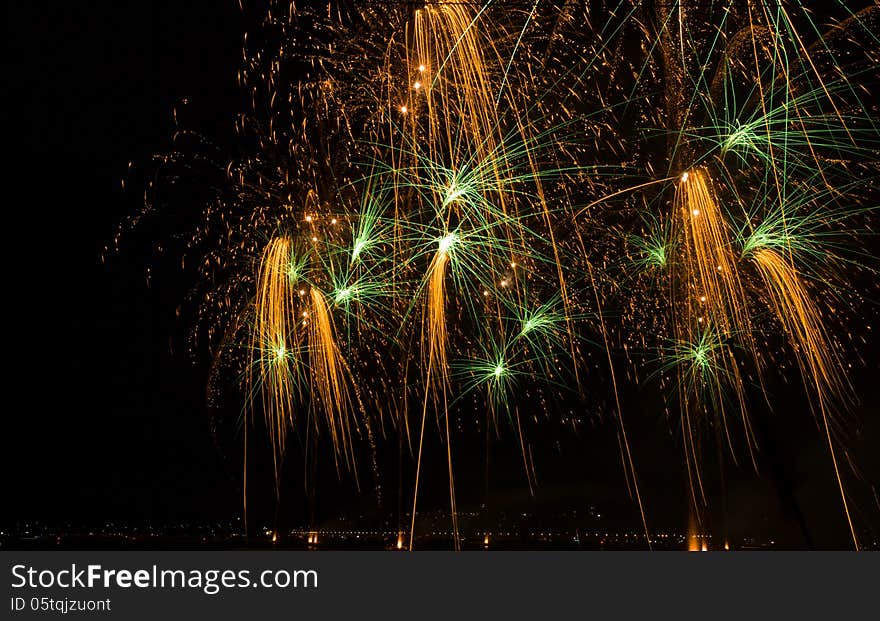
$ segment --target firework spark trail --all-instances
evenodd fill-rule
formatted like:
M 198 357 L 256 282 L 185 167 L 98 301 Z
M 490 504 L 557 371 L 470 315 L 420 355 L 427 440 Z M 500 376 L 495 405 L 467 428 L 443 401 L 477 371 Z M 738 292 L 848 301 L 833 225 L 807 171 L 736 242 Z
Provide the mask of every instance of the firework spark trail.
M 753 258 L 770 294 L 770 302 L 778 319 L 791 339 L 801 368 L 805 387 L 816 395 L 821 423 L 825 434 L 844 510 L 855 548 L 859 549 L 859 541 L 852 520 L 835 452 L 835 441 L 829 421 L 828 405 L 840 401 L 848 388 L 840 374 L 840 363 L 829 342 L 823 322 L 799 275 L 790 262 L 771 249 L 762 247 L 754 253 Z
M 745 388 L 738 366 L 728 343 L 738 342 L 752 353 L 757 365 L 747 299 L 732 246 L 729 227 L 703 170 L 693 169 L 683 174 L 676 188 L 673 206 L 677 227 L 681 232 L 681 256 L 674 262 L 672 272 L 674 333 L 677 343 L 704 343 L 709 334 L 721 344 L 712 354 L 718 373 L 710 373 L 707 387 L 687 376 L 696 368 L 701 372 L 710 367 L 684 365 L 681 371 L 684 375 L 679 382 L 680 404 L 683 418 L 681 428 L 691 487 L 692 500 L 698 508 L 705 497 L 700 471 L 699 418 L 707 404 L 719 415 L 728 445 L 733 446 L 723 385 L 729 384 L 734 392 L 734 403 L 746 435 L 749 451 L 754 464 L 753 441 L 748 415 Z M 697 348 L 698 363 L 702 363 L 703 349 Z M 704 394 L 708 394 L 709 404 L 701 402 Z
M 263 254 L 257 277 L 256 313 L 252 337 L 251 350 L 256 358 L 255 365 L 250 366 L 248 384 L 252 386 L 259 385 L 265 423 L 272 447 L 277 489 L 280 465 L 284 454 L 286 434 L 293 421 L 294 405 L 301 389 L 289 367 L 298 364 L 296 334 L 297 319 L 293 305 L 296 298 L 290 282 L 289 271 L 292 250 L 290 240 L 283 236 L 270 241 Z M 252 377 L 256 366 L 257 381 Z
M 351 414 L 352 400 L 348 368 L 336 342 L 335 330 L 327 301 L 324 296 L 317 288 L 313 287 L 310 294 L 311 300 L 311 311 L 308 315 L 309 366 L 312 373 L 311 377 L 330 436 L 337 460 L 337 471 L 339 467 L 339 457 L 343 457 L 346 467 L 356 473 L 353 467 L 353 455 L 351 426 L 357 423 Z
M 441 4 L 436 6 L 430 5 L 416 11 L 413 41 L 408 47 L 411 52 L 406 64 L 417 77 L 413 85 L 414 97 L 423 92 L 428 134 L 426 143 L 429 150 L 455 154 L 463 147 L 475 146 L 480 160 L 493 151 L 497 143 L 498 122 L 496 108 L 492 98 L 492 83 L 483 50 L 490 44 L 482 35 L 478 17 L 469 6 L 458 4 Z
M 682 334 L 692 334 L 695 318 L 697 324 L 710 322 L 728 337 L 736 335 L 749 343 L 752 330 L 748 315 L 747 300 L 739 274 L 728 225 L 702 170 L 694 169 L 684 174 L 676 188 L 674 208 L 684 238 L 683 247 L 684 251 L 682 281 L 687 289 L 676 316 L 682 317 L 687 327 L 681 330 Z
M 451 233 L 440 240 L 437 253 L 432 260 L 429 269 L 429 282 L 424 312 L 425 316 L 423 339 L 423 347 L 426 351 L 426 366 L 425 391 L 419 437 L 409 548 L 412 551 L 414 534 L 425 425 L 429 402 L 432 402 L 444 420 L 451 509 L 455 548 L 459 549 L 460 543 L 454 486 L 454 476 L 452 462 L 451 436 L 449 428 L 448 392 L 450 384 L 447 357 L 446 284 L 446 269 L 449 263 L 449 254 L 455 241 L 455 234 Z
M 449 253 L 451 249 L 443 247 L 439 249 L 433 260 L 429 269 L 430 275 L 425 310 L 426 333 L 423 337 L 427 347 L 427 358 L 426 383 L 428 395 L 446 394 L 449 387 L 447 352 L 446 289 L 447 267 L 449 263 Z M 449 236 L 440 242 L 444 245 Z

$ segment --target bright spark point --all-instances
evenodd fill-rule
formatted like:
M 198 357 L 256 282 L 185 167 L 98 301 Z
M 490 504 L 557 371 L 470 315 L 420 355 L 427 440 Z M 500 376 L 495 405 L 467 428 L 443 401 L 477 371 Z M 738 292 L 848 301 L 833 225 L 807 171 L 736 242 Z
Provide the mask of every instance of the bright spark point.
M 281 360 L 285 357 L 286 353 L 286 348 L 283 346 L 281 346 L 277 348 L 275 352 L 278 360 Z
M 496 378 L 500 378 L 501 376 L 504 372 L 504 368 L 502 364 L 498 364 L 494 369 L 493 374 Z
M 337 223 L 337 219 L 336 218 L 332 218 L 334 219 L 331 219 L 331 224 L 335 225 Z
M 308 222 L 312 222 L 313 219 L 311 215 L 307 215 L 305 219 Z
M 337 304 L 343 302 L 350 297 L 352 292 L 350 288 L 345 288 L 337 291 L 334 297 L 334 299 Z
M 688 178 L 689 178 L 689 174 L 688 172 L 684 172 L 681 176 L 680 180 L 682 181 L 680 182 L 687 182 Z
M 403 105 L 400 107 L 400 111 L 402 114 L 406 114 L 408 110 L 407 106 Z
M 415 83 L 414 81 L 413 87 L 415 90 L 419 90 L 421 87 L 421 82 L 417 81 Z
M 446 189 L 446 193 L 442 205 L 445 207 L 456 201 L 465 194 L 465 189 L 459 186 L 453 178 Z
M 420 64 L 418 68 L 419 72 L 424 72 L 426 69 L 425 65 L 422 64 L 421 66 Z
M 319 239 L 315 236 L 314 236 L 311 238 L 313 242 L 317 242 L 318 240 Z
M 695 216 L 699 216 L 700 214 L 700 213 L 699 209 L 694 209 L 692 212 L 693 215 Z
M 444 237 L 439 240 L 438 246 L 438 250 L 441 254 L 445 254 L 451 249 L 457 238 L 456 233 L 449 233 Z

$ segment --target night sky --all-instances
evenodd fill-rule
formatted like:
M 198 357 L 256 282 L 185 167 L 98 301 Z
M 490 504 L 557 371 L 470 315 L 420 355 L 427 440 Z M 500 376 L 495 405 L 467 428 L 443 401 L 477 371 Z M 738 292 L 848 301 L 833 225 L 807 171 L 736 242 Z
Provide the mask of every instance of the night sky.
M 191 316 L 174 314 L 193 282 L 174 254 L 156 255 L 149 240 L 174 235 L 173 221 L 165 227 L 155 218 L 123 240 L 120 253 L 104 253 L 119 225 L 142 205 L 144 176 L 153 155 L 170 149 L 174 110 L 186 99 L 187 122 L 223 149 L 234 149 L 233 120 L 242 103 L 235 82 L 245 24 L 234 0 L 160 1 L 147 2 L 64 3 L 8 2 L 7 137 L 4 204 L 6 250 L 5 333 L 13 342 L 7 350 L 3 442 L 4 493 L 0 521 L 10 526 L 22 521 L 101 523 L 106 520 L 161 524 L 179 521 L 231 520 L 240 514 L 241 465 L 235 442 L 213 433 L 204 399 L 208 360 L 204 351 L 187 349 Z M 784 389 L 775 415 L 763 417 L 764 454 L 760 478 L 746 468 L 726 472 L 728 525 L 736 533 L 772 536 L 793 547 L 805 546 L 796 514 L 800 511 L 818 547 L 848 547 L 849 537 L 823 440 L 796 388 Z M 612 419 L 604 417 L 575 439 L 551 428 L 535 441 L 540 489 L 530 498 L 512 435 L 493 446 L 490 505 L 547 512 L 593 505 L 623 524 L 638 527 L 637 509 L 627 496 Z M 631 394 L 623 397 L 636 463 L 651 526 L 682 529 L 686 526 L 686 481 L 679 446 L 662 414 L 650 407 L 651 395 Z M 867 362 L 853 371 L 852 380 L 862 401 L 853 411 L 853 452 L 868 479 L 877 484 L 880 401 L 877 338 L 861 351 Z M 326 469 L 316 488 L 318 516 L 375 509 L 368 476 L 361 492 Z M 307 504 L 296 468 L 292 465 L 279 510 L 289 524 L 303 522 Z M 858 523 L 880 528 L 880 512 L 867 483 L 851 484 Z M 441 469 L 426 474 L 425 507 L 444 507 L 447 483 Z M 381 467 L 385 512 L 397 511 L 397 471 L 391 459 Z M 483 500 L 483 478 L 462 476 L 460 507 L 478 506 Z M 270 487 L 256 484 L 255 512 L 267 516 L 273 512 Z M 460 472 L 482 472 L 483 461 L 463 453 Z M 232 399 L 224 420 L 234 419 L 241 404 Z M 427 447 L 439 456 L 440 445 Z

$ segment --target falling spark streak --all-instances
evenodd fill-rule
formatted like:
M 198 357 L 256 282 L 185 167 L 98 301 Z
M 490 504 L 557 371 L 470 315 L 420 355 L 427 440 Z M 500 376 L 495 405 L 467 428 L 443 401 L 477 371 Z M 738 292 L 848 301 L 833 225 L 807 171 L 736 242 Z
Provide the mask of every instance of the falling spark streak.
M 446 287 L 446 270 L 450 260 L 450 252 L 455 240 L 455 233 L 449 233 L 440 240 L 438 250 L 433 259 L 429 268 L 428 287 L 425 309 L 427 334 L 423 334 L 423 341 L 427 351 L 426 360 L 426 392 L 422 411 L 413 504 L 409 549 L 412 550 L 415 530 L 415 523 L 425 424 L 429 401 L 435 405 L 443 418 L 446 438 L 447 457 L 451 511 L 453 523 L 454 548 L 459 549 L 460 543 L 454 486 L 454 480 L 447 394 L 450 384 L 447 358 Z
M 296 354 L 297 348 L 295 326 L 298 320 L 293 303 L 295 297 L 288 273 L 291 257 L 291 241 L 284 236 L 270 241 L 263 253 L 257 277 L 257 293 L 255 301 L 255 319 L 251 347 L 257 362 L 249 368 L 249 385 L 259 386 L 265 423 L 272 447 L 276 481 L 276 493 L 279 479 L 279 470 L 284 451 L 287 431 L 293 423 L 294 405 L 300 389 L 289 366 L 297 364 Z M 251 412 L 255 408 L 251 402 Z
M 731 435 L 725 404 L 724 385 L 729 384 L 733 389 L 741 423 L 746 432 L 747 445 L 754 465 L 754 442 L 749 421 L 744 384 L 738 366 L 728 343 L 738 339 L 757 361 L 749 317 L 748 302 L 732 248 L 729 227 L 715 197 L 704 170 L 694 169 L 684 174 L 676 188 L 673 207 L 678 224 L 683 236 L 683 258 L 676 266 L 675 282 L 678 289 L 674 294 L 676 340 L 680 343 L 695 343 L 703 341 L 707 334 L 718 334 L 719 350 L 713 353 L 713 363 L 722 377 L 715 373 L 704 376 L 709 382 L 710 405 L 719 414 L 728 444 L 732 446 Z M 681 429 L 689 475 L 692 501 L 698 513 L 704 494 L 700 471 L 700 456 L 696 417 L 704 406 L 700 394 L 685 388 L 696 384 L 685 377 L 679 383 L 681 393 L 682 421 Z M 707 369 L 702 349 L 697 349 L 696 369 Z
M 844 510 L 855 548 L 859 550 L 859 542 L 852 520 L 837 460 L 829 419 L 828 404 L 840 401 L 846 391 L 845 381 L 839 374 L 840 364 L 828 340 L 825 328 L 817 309 L 794 267 L 776 251 L 762 247 L 753 254 L 753 259 L 766 285 L 775 314 L 791 339 L 802 370 L 803 381 L 806 387 L 813 390 L 818 400 L 818 407 Z
M 339 457 L 343 457 L 346 467 L 356 472 L 353 468 L 352 426 L 357 424 L 351 414 L 352 409 L 351 386 L 348 369 L 336 342 L 335 331 L 327 302 L 324 295 L 314 286 L 311 290 L 311 309 L 308 334 L 310 367 L 312 374 L 311 378 L 321 406 L 337 459 L 336 465 L 339 470 Z
M 679 217 L 685 240 L 684 281 L 687 288 L 687 297 L 682 303 L 684 307 L 679 315 L 692 327 L 694 318 L 704 312 L 725 336 L 739 335 L 749 341 L 751 332 L 746 296 L 739 274 L 728 225 L 710 186 L 705 172 L 695 168 L 676 188 L 674 209 Z M 705 304 L 705 311 L 701 310 L 698 304 Z

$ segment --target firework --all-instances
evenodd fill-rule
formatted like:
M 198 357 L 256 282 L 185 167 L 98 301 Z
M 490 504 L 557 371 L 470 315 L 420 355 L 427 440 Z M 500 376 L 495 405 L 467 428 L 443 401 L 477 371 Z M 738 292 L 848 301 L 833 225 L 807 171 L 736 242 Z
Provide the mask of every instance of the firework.
M 329 440 L 338 472 L 358 474 L 357 444 L 366 440 L 377 477 L 375 428 L 397 434 L 415 457 L 409 547 L 413 546 L 427 420 L 433 415 L 445 449 L 454 538 L 458 547 L 454 450 L 457 417 L 481 418 L 499 436 L 508 429 L 520 447 L 529 486 L 536 480 L 517 395 L 527 392 L 545 417 L 557 416 L 553 401 L 579 400 L 587 387 L 603 394 L 617 422 L 626 475 L 650 545 L 649 510 L 643 504 L 618 392 L 633 384 L 658 383 L 667 399 L 658 406 L 678 429 L 690 481 L 693 532 L 702 531 L 707 496 L 701 471 L 708 445 L 740 461 L 741 445 L 756 468 L 759 447 L 752 420 L 755 402 L 774 403 L 770 386 L 782 360 L 793 360 L 829 451 L 854 543 L 858 545 L 839 457 L 851 391 L 842 366 L 849 344 L 841 337 L 839 305 L 851 273 L 877 267 L 861 241 L 875 206 L 880 142 L 876 105 L 861 85 L 877 79 L 878 9 L 874 4 L 856 12 L 840 2 L 830 29 L 816 22 L 801 2 L 582 2 L 389 3 L 340 1 L 316 8 L 275 3 L 246 47 L 240 80 L 250 105 L 237 124 L 248 154 L 229 162 L 183 130 L 178 151 L 162 159 L 157 188 L 177 171 L 223 170 L 190 248 L 202 261 L 203 313 L 212 352 L 242 374 L 249 429 L 262 419 L 274 460 L 277 487 L 290 432 Z

